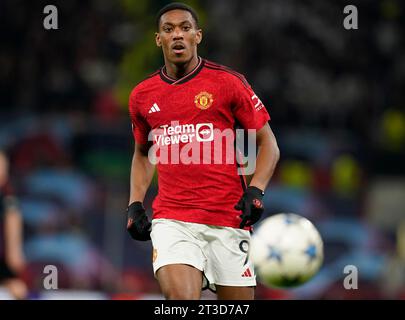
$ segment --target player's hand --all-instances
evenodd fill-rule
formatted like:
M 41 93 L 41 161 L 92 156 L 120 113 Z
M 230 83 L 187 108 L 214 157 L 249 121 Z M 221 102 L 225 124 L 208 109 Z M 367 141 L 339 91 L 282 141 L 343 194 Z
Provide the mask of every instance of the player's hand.
M 128 206 L 127 211 L 127 230 L 133 239 L 137 240 L 144 241 L 150 240 L 151 223 L 148 218 L 146 214 L 145 210 L 141 202 L 137 201 Z
M 237 210 L 241 210 L 242 214 L 239 216 L 242 220 L 240 224 L 240 228 L 242 229 L 246 226 L 250 226 L 257 222 L 260 218 L 264 211 L 263 201 L 262 200 L 264 192 L 258 188 L 253 186 L 249 186 L 245 191 L 239 202 L 233 207 Z

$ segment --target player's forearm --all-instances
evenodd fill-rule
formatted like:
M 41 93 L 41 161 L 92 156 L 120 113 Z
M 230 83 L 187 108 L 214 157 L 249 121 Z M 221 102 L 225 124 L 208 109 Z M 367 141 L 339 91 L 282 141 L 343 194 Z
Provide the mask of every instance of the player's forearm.
M 270 180 L 273 175 L 274 171 L 280 156 L 280 152 L 278 147 L 277 142 L 269 127 L 269 130 L 266 129 L 267 133 L 265 135 L 261 135 L 258 141 L 258 152 L 256 160 L 256 169 L 249 186 L 254 186 L 262 190 L 265 190 Z
M 131 168 L 130 194 L 129 204 L 130 204 L 136 201 L 143 201 L 148 188 L 152 180 L 154 173 L 155 165 L 151 164 L 148 158 L 147 154 L 136 147 L 133 158 Z

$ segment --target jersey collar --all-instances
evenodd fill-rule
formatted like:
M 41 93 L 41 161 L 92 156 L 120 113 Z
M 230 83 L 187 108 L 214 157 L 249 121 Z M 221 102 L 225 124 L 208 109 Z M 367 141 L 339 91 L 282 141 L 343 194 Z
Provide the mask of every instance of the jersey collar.
M 181 84 L 185 83 L 193 78 L 200 72 L 204 65 L 204 60 L 200 57 L 198 57 L 198 62 L 196 66 L 187 74 L 181 78 L 179 79 L 173 79 L 172 77 L 168 76 L 166 70 L 166 66 L 163 66 L 160 70 L 160 76 L 162 80 L 172 85 Z

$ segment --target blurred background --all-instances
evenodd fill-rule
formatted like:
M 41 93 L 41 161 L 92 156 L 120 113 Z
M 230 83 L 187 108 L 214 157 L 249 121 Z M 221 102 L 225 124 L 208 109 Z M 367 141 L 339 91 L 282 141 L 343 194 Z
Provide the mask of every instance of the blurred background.
M 366 1 L 314 0 L 256 0 L 248 2 L 240 0 L 195 0 L 186 2 L 198 11 L 205 37 L 198 52 L 201 56 L 243 73 L 268 109 L 272 119 L 270 124 L 278 140 L 282 157 L 265 196 L 266 213 L 293 212 L 310 218 L 320 231 L 325 243 L 325 262 L 320 272 L 310 283 L 293 290 L 276 290 L 258 286 L 257 299 L 405 299 L 405 287 L 405 4 L 399 0 Z M 127 102 L 130 91 L 136 84 L 163 64 L 162 53 L 154 44 L 155 13 L 169 1 L 150 0 L 36 1 L 1 0 L 0 7 L 0 147 L 10 158 L 10 178 L 7 185 L 12 187 L 23 218 L 25 266 L 21 276 L 27 285 L 30 299 L 74 298 L 107 299 L 148 299 L 161 298 L 151 267 L 151 244 L 132 241 L 126 231 L 125 211 L 129 192 L 129 174 L 133 145 Z M 359 13 L 359 30 L 345 30 L 343 8 L 348 4 L 356 5 Z M 43 290 L 44 265 L 58 266 L 58 291 Z M 58 8 L 58 30 L 45 30 L 43 9 L 49 3 Z M 359 273 L 358 290 L 344 290 L 345 265 L 356 265 Z M 145 205 L 149 209 L 157 188 L 155 181 L 148 192 Z M 2 288 L 0 297 L 7 298 L 7 292 Z

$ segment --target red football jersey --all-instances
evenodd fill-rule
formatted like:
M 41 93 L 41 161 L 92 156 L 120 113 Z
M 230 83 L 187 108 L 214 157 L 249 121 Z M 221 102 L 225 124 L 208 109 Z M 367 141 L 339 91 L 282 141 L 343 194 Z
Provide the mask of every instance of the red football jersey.
M 155 156 L 158 174 L 158 194 L 153 203 L 153 218 L 164 218 L 220 226 L 239 227 L 241 212 L 233 208 L 242 195 L 245 187 L 244 177 L 239 175 L 234 146 L 236 125 L 246 129 L 260 130 L 270 118 L 266 109 L 243 76 L 230 69 L 200 58 L 198 64 L 190 73 L 180 79 L 173 79 L 168 76 L 164 67 L 136 86 L 130 94 L 129 107 L 135 141 L 141 145 L 153 140 L 153 146 L 148 154 Z

